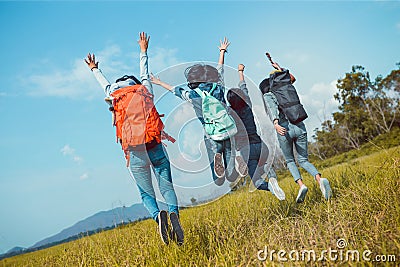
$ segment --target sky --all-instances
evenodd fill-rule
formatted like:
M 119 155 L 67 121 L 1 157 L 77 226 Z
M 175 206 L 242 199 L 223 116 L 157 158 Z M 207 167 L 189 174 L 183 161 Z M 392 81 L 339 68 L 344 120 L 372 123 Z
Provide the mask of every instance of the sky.
M 213 1 L 197 2 L 179 1 L 67 2 L 34 1 L 26 2 L 0 2 L 0 69 L 0 126 L 0 254 L 16 246 L 28 247 L 100 211 L 141 202 L 135 183 L 126 169 L 122 151 L 115 141 L 115 130 L 111 124 L 111 115 L 103 99 L 104 94 L 83 60 L 88 52 L 95 53 L 104 74 L 111 81 L 125 74 L 139 74 L 139 60 L 138 33 L 145 30 L 151 37 L 149 47 L 149 69 L 162 79 L 174 85 L 184 83 L 183 68 L 196 61 L 217 62 L 219 41 L 226 36 L 231 42 L 225 61 L 225 81 L 228 88 L 236 86 L 238 81 L 236 70 L 238 63 L 246 64 L 245 74 L 261 134 L 270 147 L 270 160 L 278 151 L 271 123 L 265 112 L 260 94 L 257 90 L 258 84 L 272 69 L 264 55 L 268 50 L 274 59 L 297 76 L 296 87 L 310 118 L 305 121 L 310 139 L 314 130 L 337 109 L 338 104 L 333 98 L 336 82 L 355 65 L 363 65 L 372 76 L 387 75 L 400 61 L 400 1 L 257 1 L 243 2 Z M 179 141 L 166 147 L 172 166 L 172 173 L 179 201 L 184 205 L 193 197 L 197 199 L 222 196 L 230 187 L 226 184 L 220 188 L 213 185 L 207 165 L 200 124 L 195 120 L 191 106 L 155 85 L 156 106 L 161 113 L 165 113 L 166 129 Z

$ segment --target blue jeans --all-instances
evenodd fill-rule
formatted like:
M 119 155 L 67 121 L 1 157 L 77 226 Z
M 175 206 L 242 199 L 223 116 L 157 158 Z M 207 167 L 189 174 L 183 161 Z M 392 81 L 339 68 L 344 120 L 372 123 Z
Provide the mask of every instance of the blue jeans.
M 253 183 L 257 189 L 262 190 L 267 190 L 268 186 L 264 179 L 262 178 L 262 174 L 266 173 L 269 178 L 273 177 L 273 179 L 277 177 L 275 172 L 271 166 L 267 172 L 265 169 L 265 165 L 268 159 L 269 151 L 267 145 L 263 142 L 259 143 L 254 143 L 240 148 L 240 152 L 244 160 L 248 159 L 248 171 Z
M 173 187 L 170 164 L 166 154 L 161 143 L 149 150 L 146 150 L 144 146 L 130 151 L 130 171 L 136 182 L 144 205 L 154 220 L 157 220 L 158 213 L 160 212 L 159 208 L 157 204 L 154 190 L 151 177 L 151 168 L 152 166 L 161 193 L 168 207 L 169 213 L 174 212 L 178 214 L 177 198 Z
M 302 179 L 299 170 L 296 165 L 294 156 L 293 147 L 295 147 L 297 152 L 297 160 L 300 166 L 304 169 L 311 175 L 314 177 L 319 173 L 317 169 L 308 160 L 308 147 L 307 132 L 305 126 L 303 122 L 296 124 L 292 124 L 287 122 L 283 122 L 281 126 L 286 128 L 286 132 L 285 137 L 277 134 L 280 147 L 286 160 L 287 166 L 293 177 L 295 181 Z
M 229 139 L 222 141 L 216 141 L 212 139 L 207 136 L 204 136 L 205 144 L 207 152 L 214 181 L 218 179 L 214 172 L 214 156 L 217 152 L 222 154 L 225 168 L 225 173 L 229 181 L 233 181 L 238 178 L 238 174 L 235 169 L 235 164 L 234 160 L 235 154 L 235 149 L 232 155 L 232 147 L 231 140 Z

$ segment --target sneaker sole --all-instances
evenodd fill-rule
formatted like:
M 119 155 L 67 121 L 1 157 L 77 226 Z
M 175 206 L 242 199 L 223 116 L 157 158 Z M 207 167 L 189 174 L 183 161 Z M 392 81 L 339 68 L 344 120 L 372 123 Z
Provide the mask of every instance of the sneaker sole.
M 225 169 L 222 160 L 222 154 L 218 153 L 216 153 L 214 157 L 214 171 L 215 175 L 219 178 L 223 178 L 225 175 Z
M 306 189 L 303 189 L 299 195 L 297 196 L 296 201 L 297 203 L 301 203 L 305 201 L 304 200 L 308 191 L 308 188 L 304 188 Z
M 214 183 L 218 186 L 222 186 L 223 185 L 225 181 L 225 177 L 221 177 L 223 178 L 216 178 L 218 179 L 214 180 Z
M 248 167 L 247 165 L 241 156 L 236 156 L 235 164 L 235 168 L 237 172 L 238 172 L 241 177 L 243 177 L 247 176 L 248 172 Z
M 328 200 L 332 195 L 332 193 L 330 185 L 328 180 L 326 179 L 322 179 L 320 188 L 322 193 L 326 200 Z
M 274 178 L 270 178 L 268 182 L 271 186 L 272 192 L 279 200 L 284 200 L 285 198 L 285 194 L 284 192 L 279 186 L 276 179 Z
M 184 241 L 184 233 L 180 224 L 179 219 L 176 213 L 171 213 L 170 216 L 171 227 L 172 227 L 171 231 L 173 238 L 177 243 L 178 245 L 182 245 Z
M 167 212 L 163 210 L 162 212 L 161 210 L 158 216 L 158 228 L 159 232 L 162 242 L 168 245 L 168 216 Z

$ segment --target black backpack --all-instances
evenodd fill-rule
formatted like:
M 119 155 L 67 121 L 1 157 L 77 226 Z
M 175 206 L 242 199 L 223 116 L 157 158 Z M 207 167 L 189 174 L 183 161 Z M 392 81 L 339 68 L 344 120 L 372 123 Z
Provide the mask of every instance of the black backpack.
M 263 94 L 268 92 L 272 92 L 276 98 L 278 102 L 280 111 L 281 111 L 285 114 L 287 118 L 292 124 L 296 124 L 306 119 L 308 116 L 303 106 L 300 102 L 297 92 L 294 86 L 292 85 L 289 70 L 283 70 L 285 71 L 276 72 L 270 75 L 270 77 L 265 79 L 260 83 L 259 88 Z

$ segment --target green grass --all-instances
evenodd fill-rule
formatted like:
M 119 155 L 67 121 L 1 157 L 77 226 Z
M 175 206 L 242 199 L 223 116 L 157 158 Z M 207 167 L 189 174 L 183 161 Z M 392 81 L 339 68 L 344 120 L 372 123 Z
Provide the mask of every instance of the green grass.
M 389 133 L 379 135 L 372 140 L 364 144 L 358 149 L 354 149 L 340 154 L 324 160 L 319 160 L 316 156 L 312 155 L 310 157 L 312 162 L 318 167 L 324 167 L 333 166 L 356 158 L 367 155 L 386 149 L 400 145 L 400 127 L 393 127 Z
M 180 247 L 175 244 L 163 245 L 157 233 L 155 221 L 147 220 L 135 223 L 46 249 L 2 260 L 0 266 L 247 266 L 280 265 L 276 253 L 273 260 L 260 261 L 257 257 L 258 251 L 263 249 L 292 251 L 314 250 L 318 258 L 322 250 L 337 249 L 337 239 L 342 238 L 348 242 L 343 251 L 357 250 L 361 253 L 368 249 L 373 253 L 370 258 L 376 254 L 395 255 L 398 265 L 400 261 L 400 146 L 376 152 L 367 156 L 361 156 L 338 165 L 322 169 L 323 176 L 329 178 L 335 196 L 329 201 L 324 200 L 319 189 L 309 175 L 303 175 L 310 190 L 303 205 L 294 203 L 298 188 L 291 177 L 278 177 L 287 197 L 285 201 L 279 201 L 269 193 L 257 191 L 250 193 L 248 188 L 243 188 L 212 203 L 198 207 L 181 210 L 181 219 L 185 232 L 185 244 Z M 377 263 L 331 260 L 315 261 L 307 264 L 320 265 L 372 265 Z M 305 265 L 306 261 L 289 261 L 288 266 L 296 265 L 301 266 Z M 392 261 L 386 266 L 396 266 Z

